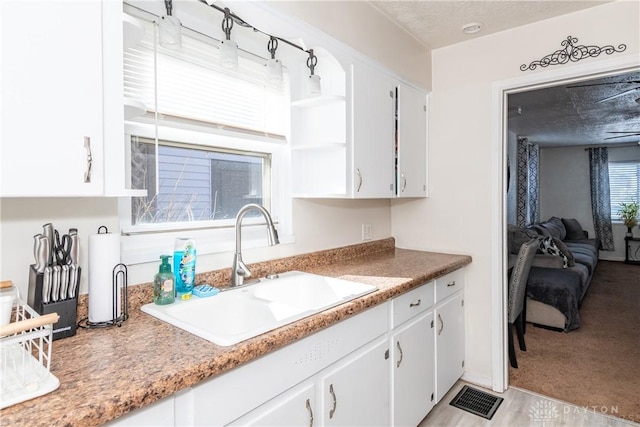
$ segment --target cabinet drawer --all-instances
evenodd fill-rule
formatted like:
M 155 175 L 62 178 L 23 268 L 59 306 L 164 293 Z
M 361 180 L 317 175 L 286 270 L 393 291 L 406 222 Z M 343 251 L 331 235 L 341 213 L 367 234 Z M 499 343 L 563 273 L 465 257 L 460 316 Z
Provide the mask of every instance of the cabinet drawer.
M 397 297 L 392 300 L 391 309 L 391 328 L 395 328 L 416 315 L 429 309 L 434 304 L 434 282 L 429 282 L 423 285 Z
M 443 300 L 454 293 L 464 288 L 464 269 L 460 269 L 446 275 L 436 279 L 435 292 L 435 301 L 439 302 Z

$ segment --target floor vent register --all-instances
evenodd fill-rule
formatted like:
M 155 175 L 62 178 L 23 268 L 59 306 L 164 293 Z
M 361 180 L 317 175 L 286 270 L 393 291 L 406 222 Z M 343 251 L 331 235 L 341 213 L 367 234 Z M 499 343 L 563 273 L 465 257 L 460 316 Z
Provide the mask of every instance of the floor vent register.
M 490 420 L 493 416 L 504 399 L 493 395 L 470 387 L 465 385 L 450 403 L 450 405 Z

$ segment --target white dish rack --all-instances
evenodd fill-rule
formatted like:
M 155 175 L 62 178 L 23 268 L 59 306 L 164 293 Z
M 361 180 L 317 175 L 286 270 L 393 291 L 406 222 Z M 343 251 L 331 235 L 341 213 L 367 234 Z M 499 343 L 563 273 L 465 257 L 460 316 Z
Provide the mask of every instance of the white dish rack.
M 59 320 L 56 312 L 41 316 L 20 299 L 19 294 L 14 301 L 13 322 L 0 327 L 0 409 L 43 395 L 55 390 L 59 387 L 60 382 L 50 371 L 52 346 L 53 324 Z M 7 288 L 7 282 L 2 282 L 2 287 Z

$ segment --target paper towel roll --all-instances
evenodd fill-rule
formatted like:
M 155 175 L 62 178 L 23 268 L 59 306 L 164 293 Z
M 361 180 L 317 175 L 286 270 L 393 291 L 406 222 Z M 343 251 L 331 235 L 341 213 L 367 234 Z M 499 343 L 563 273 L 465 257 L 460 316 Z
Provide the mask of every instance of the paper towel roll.
M 100 233 L 89 235 L 88 244 L 88 253 L 89 257 L 88 270 L 88 321 L 92 323 L 107 322 L 114 319 L 113 312 L 113 285 L 112 280 L 113 272 L 113 268 L 120 263 L 120 235 L 117 233 Z M 117 313 L 121 313 L 121 297 L 120 292 L 117 292 Z

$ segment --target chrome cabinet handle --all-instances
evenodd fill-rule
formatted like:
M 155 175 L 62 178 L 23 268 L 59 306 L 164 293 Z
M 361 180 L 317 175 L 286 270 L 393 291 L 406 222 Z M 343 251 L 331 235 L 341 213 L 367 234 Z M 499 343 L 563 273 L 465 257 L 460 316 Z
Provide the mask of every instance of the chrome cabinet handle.
M 447 285 L 447 287 L 451 287 L 455 286 L 456 283 L 455 280 L 450 282 Z
M 400 357 L 397 363 L 397 367 L 399 368 L 402 362 L 403 358 L 403 352 L 399 341 L 397 341 L 397 347 L 400 353 Z
M 418 299 L 417 302 L 411 303 L 409 305 L 410 307 L 414 307 L 422 305 L 421 304 L 421 299 Z
M 333 398 L 333 406 L 329 413 L 330 420 L 333 416 L 334 416 L 337 404 L 337 399 L 333 388 L 333 384 L 330 384 L 330 386 L 329 391 Z
M 309 414 L 309 427 L 313 427 L 314 418 L 313 416 L 313 412 L 310 404 L 310 400 L 308 398 L 306 401 L 306 409 L 308 410 Z
M 440 327 L 438 331 L 438 335 L 440 335 L 442 332 L 444 328 L 444 323 L 442 318 L 440 314 L 438 314 L 438 318 L 440 325 Z
M 404 192 L 406 188 L 407 182 L 407 181 L 406 177 L 404 173 L 401 173 L 402 182 L 401 191 L 402 192 Z
M 91 181 L 92 156 L 90 144 L 90 138 L 85 136 L 84 139 L 84 146 L 87 152 L 87 161 L 86 170 L 84 174 L 84 183 L 90 183 Z
M 360 192 L 360 191 L 363 181 L 362 175 L 359 168 L 356 171 L 356 173 L 358 177 L 359 181 L 356 192 Z

